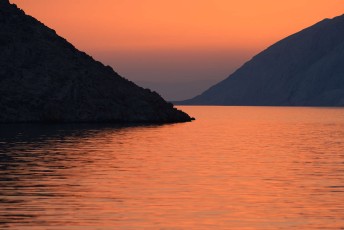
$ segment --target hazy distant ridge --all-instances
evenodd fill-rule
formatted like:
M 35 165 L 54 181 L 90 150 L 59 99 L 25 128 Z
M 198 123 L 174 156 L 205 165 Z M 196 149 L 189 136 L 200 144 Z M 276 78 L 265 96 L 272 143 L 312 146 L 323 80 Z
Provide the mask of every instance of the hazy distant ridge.
M 286 38 L 278 42 L 254 57 L 226 79 L 210 88 L 202 94 L 192 99 L 181 102 L 179 104 L 220 105 L 265 105 L 288 106 L 344 106 L 344 15 L 331 19 L 326 19 L 312 26 Z

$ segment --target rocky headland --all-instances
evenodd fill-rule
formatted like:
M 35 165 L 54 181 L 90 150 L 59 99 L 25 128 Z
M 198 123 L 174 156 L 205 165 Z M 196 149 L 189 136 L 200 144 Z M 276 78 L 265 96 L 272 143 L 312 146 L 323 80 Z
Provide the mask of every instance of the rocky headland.
M 49 28 L 34 18 L 27 15 L 14 4 L 10 4 L 8 0 L 0 0 L 0 123 L 27 122 L 104 122 L 127 123 L 137 122 L 152 123 L 190 122 L 192 118 L 185 113 L 175 108 L 156 93 L 138 86 L 117 74 L 110 66 L 105 66 L 85 53 L 78 50 L 62 37 L 58 36 L 54 30 Z

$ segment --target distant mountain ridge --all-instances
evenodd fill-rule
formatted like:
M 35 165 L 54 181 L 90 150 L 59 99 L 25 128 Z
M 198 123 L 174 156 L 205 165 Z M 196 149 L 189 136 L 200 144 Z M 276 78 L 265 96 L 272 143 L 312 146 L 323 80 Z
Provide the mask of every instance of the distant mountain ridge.
M 105 66 L 88 55 L 78 50 L 63 38 L 59 36 L 52 30 L 32 17 L 27 15 L 14 4 L 10 4 L 8 0 L 0 0 L 0 123 L 17 122 L 115 122 L 119 123 L 136 122 L 152 122 L 156 123 L 183 122 L 192 120 L 187 114 L 174 108 L 172 104 L 166 102 L 156 93 L 140 87 L 118 75 L 111 67 Z
M 180 102 L 177 104 L 196 105 L 220 105 L 275 106 L 344 106 L 344 15 L 330 19 L 326 19 L 314 25 L 288 37 L 276 43 L 254 57 L 226 79 L 213 86 L 200 95 L 192 99 Z

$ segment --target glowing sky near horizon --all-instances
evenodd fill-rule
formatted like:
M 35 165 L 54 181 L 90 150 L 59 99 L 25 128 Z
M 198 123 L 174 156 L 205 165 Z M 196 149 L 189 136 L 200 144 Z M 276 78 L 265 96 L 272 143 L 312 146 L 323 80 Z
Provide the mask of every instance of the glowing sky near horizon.
M 265 0 L 165 0 L 57 0 L 11 0 L 28 14 L 33 16 L 55 30 L 78 48 L 87 52 L 96 58 L 111 66 L 123 76 L 140 84 L 145 84 L 154 88 L 168 99 L 181 99 L 189 97 L 200 92 L 209 86 L 225 78 L 232 72 L 255 54 L 277 41 L 325 18 L 331 18 L 344 13 L 344 2 L 340 0 L 291 0 L 287 1 Z

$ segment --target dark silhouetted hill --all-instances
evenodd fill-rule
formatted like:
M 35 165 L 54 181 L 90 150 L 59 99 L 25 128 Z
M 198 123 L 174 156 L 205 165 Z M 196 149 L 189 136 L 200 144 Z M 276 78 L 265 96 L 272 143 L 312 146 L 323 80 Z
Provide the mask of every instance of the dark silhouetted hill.
M 172 104 L 166 102 L 156 93 L 140 87 L 118 75 L 111 67 L 106 66 L 84 53 L 79 51 L 72 45 L 56 34 L 54 30 L 50 29 L 32 17 L 28 16 L 21 10 L 7 0 L 0 0 L 0 122 L 121 122 L 182 122 L 192 120 L 187 114 L 174 108 Z
M 312 26 L 286 38 L 278 42 L 254 57 L 226 79 L 212 87 L 200 95 L 192 99 L 181 102 L 178 104 L 211 105 L 246 105 L 269 106 L 344 106 L 344 15 L 331 19 L 326 19 Z

